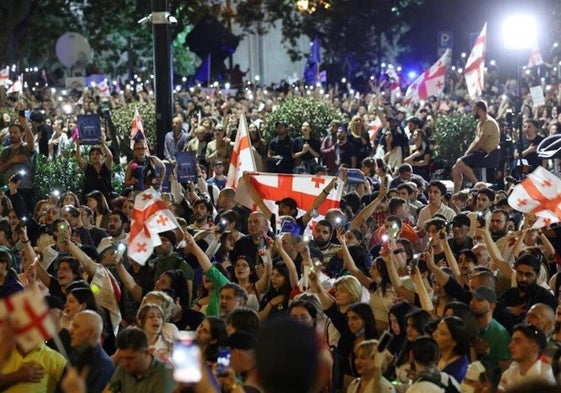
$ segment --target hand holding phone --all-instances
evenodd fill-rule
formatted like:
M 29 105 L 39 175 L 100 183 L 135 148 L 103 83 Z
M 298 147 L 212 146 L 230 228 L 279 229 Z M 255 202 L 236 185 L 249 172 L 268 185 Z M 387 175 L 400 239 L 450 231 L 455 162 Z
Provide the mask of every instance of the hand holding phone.
M 193 384 L 199 382 L 202 376 L 202 358 L 201 351 L 192 332 L 180 332 L 180 335 L 174 345 L 172 356 L 172 360 L 174 367 L 173 375 L 176 382 L 187 384 Z

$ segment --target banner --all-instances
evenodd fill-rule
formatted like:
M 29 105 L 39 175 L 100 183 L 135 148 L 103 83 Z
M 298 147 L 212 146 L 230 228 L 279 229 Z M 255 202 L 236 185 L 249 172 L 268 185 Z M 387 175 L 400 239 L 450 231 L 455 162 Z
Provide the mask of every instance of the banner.
M 247 123 L 245 115 L 242 113 L 240 117 L 238 129 L 230 162 L 226 186 L 236 189 L 244 171 L 251 172 L 256 171 L 256 166 L 252 151 L 250 138 L 248 132 Z
M 475 43 L 466 63 L 464 74 L 469 95 L 471 99 L 476 99 L 481 96 L 484 86 L 484 72 L 486 52 L 486 35 L 487 23 L 485 23 L 483 28 Z
M 446 51 L 435 64 L 434 64 L 416 79 L 408 88 L 405 97 L 405 101 L 406 105 L 409 105 L 413 102 L 418 102 L 432 96 L 437 96 L 441 94 L 445 85 L 445 76 L 447 67 L 450 63 L 450 57 L 451 51 L 447 49 Z

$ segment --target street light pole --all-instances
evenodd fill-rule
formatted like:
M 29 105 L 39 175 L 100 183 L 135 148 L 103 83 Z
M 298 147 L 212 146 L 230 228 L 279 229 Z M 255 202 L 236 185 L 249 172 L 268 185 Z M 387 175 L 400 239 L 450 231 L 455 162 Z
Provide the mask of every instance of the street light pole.
M 154 86 L 156 103 L 156 151 L 158 156 L 163 157 L 165 134 L 171 129 L 172 115 L 172 69 L 171 46 L 171 33 L 170 24 L 176 19 L 170 16 L 169 9 L 169 0 L 151 0 L 152 11 L 151 18 L 153 26 L 153 47 Z

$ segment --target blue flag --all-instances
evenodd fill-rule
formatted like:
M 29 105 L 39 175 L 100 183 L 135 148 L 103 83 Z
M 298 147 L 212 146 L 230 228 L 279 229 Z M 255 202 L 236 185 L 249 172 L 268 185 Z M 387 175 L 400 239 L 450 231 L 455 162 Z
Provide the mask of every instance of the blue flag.
M 319 66 L 321 62 L 321 53 L 319 39 L 316 35 L 311 45 L 311 51 L 306 64 L 304 72 L 304 79 L 307 84 L 312 85 L 320 81 L 319 78 Z
M 211 57 L 210 52 L 207 57 L 203 62 L 199 68 L 195 76 L 195 79 L 200 82 L 205 82 L 210 83 L 211 75 Z

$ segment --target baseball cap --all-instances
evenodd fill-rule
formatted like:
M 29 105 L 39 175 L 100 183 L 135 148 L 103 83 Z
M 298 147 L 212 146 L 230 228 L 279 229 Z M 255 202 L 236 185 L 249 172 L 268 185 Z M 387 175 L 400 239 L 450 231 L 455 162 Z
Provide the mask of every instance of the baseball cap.
M 452 218 L 452 225 L 456 224 L 459 225 L 464 226 L 468 226 L 468 228 L 471 224 L 471 221 L 467 215 L 463 214 L 458 214 Z
M 473 296 L 479 299 L 483 299 L 486 300 L 491 303 L 496 303 L 497 301 L 497 297 L 495 291 L 487 287 L 480 287 L 475 290 L 471 292 Z
M 292 209 L 297 209 L 297 203 L 293 198 L 287 197 L 281 200 L 276 202 L 277 205 L 283 204 L 287 206 Z

